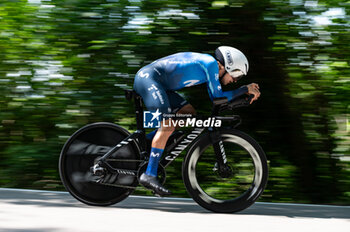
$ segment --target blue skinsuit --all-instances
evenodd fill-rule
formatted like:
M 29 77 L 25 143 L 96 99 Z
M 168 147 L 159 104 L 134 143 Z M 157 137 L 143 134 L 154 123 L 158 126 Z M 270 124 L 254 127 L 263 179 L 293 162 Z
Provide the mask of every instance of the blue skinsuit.
M 178 94 L 175 91 L 183 88 L 206 83 L 210 99 L 212 100 L 216 98 L 225 97 L 230 101 L 235 98 L 242 95 L 248 91 L 246 85 L 236 90 L 223 92 L 219 79 L 219 70 L 217 62 L 211 55 L 191 52 L 181 52 L 159 59 L 148 65 L 140 69 L 136 75 L 134 83 L 134 89 L 138 94 L 142 96 L 147 109 L 154 110 L 158 109 L 163 113 L 174 113 L 188 103 Z

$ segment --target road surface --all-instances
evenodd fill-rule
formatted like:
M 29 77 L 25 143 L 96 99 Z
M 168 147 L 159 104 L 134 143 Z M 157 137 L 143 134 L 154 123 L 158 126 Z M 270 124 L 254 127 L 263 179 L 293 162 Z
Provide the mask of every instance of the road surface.
M 227 231 L 284 232 L 350 232 L 350 207 L 292 204 L 257 203 L 242 212 L 231 214 L 216 214 L 203 209 L 190 199 L 145 197 L 131 196 L 122 202 L 108 207 L 94 207 L 83 204 L 74 199 L 69 193 L 31 190 L 5 189 L 0 189 L 0 231 L 9 232 L 45 232 L 49 231 L 58 232 L 102 232 L 106 231 L 121 232 L 135 232 L 160 231 L 165 232 L 174 231 L 178 232 L 213 231 Z

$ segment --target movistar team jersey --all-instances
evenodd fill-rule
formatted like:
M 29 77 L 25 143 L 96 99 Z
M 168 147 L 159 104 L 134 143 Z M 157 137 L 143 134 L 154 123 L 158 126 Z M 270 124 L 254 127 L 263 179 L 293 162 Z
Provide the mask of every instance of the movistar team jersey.
M 219 70 L 217 62 L 211 55 L 192 52 L 181 52 L 183 53 L 178 53 L 159 59 L 141 69 L 137 75 L 141 76 L 143 75 L 142 71 L 146 69 L 149 70 L 151 67 L 159 75 L 154 75 L 153 79 L 161 84 L 167 90 L 178 90 L 183 88 L 206 83 L 207 85 L 209 95 L 211 100 L 215 98 L 226 97 L 229 101 L 236 97 L 241 95 L 247 92 L 247 88 L 245 86 L 236 90 L 223 92 L 219 79 Z

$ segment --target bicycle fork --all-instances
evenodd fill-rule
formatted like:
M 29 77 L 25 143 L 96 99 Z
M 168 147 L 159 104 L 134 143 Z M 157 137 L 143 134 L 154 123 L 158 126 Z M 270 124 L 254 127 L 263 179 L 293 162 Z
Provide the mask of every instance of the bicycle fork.
M 232 174 L 232 170 L 230 166 L 228 164 L 225 149 L 219 132 L 215 130 L 212 129 L 214 128 L 209 128 L 209 131 L 211 142 L 213 145 L 215 155 L 216 159 L 216 163 L 213 169 L 213 171 L 217 171 L 220 176 L 224 178 L 230 177 Z

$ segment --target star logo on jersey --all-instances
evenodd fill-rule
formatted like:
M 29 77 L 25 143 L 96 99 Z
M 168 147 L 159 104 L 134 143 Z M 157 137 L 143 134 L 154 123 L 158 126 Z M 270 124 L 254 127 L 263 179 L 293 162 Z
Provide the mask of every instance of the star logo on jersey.
M 216 88 L 219 90 L 223 89 L 222 88 L 220 85 Z
M 160 110 L 158 108 L 155 112 L 153 111 L 144 111 L 144 128 L 160 128 L 161 124 L 161 117 L 162 113 L 158 111 Z

